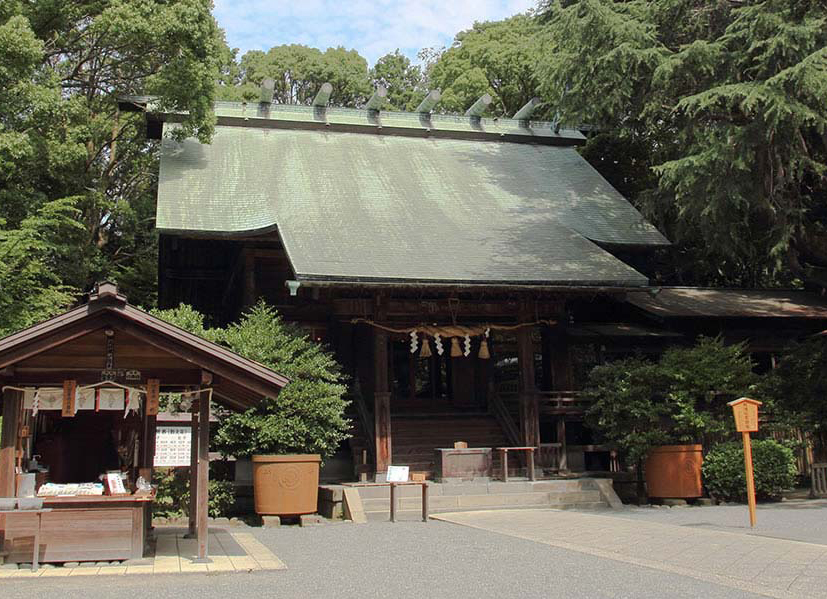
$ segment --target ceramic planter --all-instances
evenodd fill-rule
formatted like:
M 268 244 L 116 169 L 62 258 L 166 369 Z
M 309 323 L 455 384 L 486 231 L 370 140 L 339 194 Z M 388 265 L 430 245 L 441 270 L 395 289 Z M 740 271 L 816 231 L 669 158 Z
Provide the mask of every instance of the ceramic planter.
M 290 516 L 315 513 L 317 510 L 320 458 L 319 454 L 299 454 L 295 455 L 252 455 L 254 496 L 255 512 L 262 515 Z
M 648 496 L 658 498 L 697 498 L 702 496 L 702 483 L 701 468 L 703 460 L 702 445 L 698 444 L 672 445 L 657 447 L 650 452 L 645 463 L 645 474 Z

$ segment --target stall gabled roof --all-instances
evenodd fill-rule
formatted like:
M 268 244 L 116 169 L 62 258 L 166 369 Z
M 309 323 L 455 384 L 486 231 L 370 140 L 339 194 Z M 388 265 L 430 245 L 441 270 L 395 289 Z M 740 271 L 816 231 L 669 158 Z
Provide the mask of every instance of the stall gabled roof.
M 729 289 L 680 287 L 665 287 L 642 291 L 634 291 L 627 294 L 627 302 L 652 315 L 663 318 L 776 318 L 827 319 L 827 300 L 813 293 L 799 290 L 775 290 Z
M 156 225 L 161 232 L 192 236 L 243 236 L 278 231 L 297 280 L 336 283 L 415 283 L 420 284 L 574 286 L 646 286 L 648 279 L 605 249 L 667 246 L 668 241 L 570 145 L 547 145 L 525 141 L 500 141 L 497 136 L 475 139 L 395 134 L 382 129 L 327 130 L 305 129 L 298 123 L 270 129 L 251 122 L 244 125 L 218 125 L 211 144 L 165 139 L 162 147 Z M 165 130 L 176 125 L 164 122 Z
M 54 349 L 105 328 L 124 331 L 140 341 L 172 355 L 216 376 L 213 386 L 217 396 L 235 409 L 245 409 L 254 406 L 261 398 L 274 397 L 290 380 L 267 367 L 168 323 L 128 304 L 125 297 L 119 294 L 114 284 L 104 282 L 90 298 L 88 303 L 36 325 L 0 339 L 0 372 L 24 360 Z M 162 384 L 176 385 L 177 381 L 162 381 Z

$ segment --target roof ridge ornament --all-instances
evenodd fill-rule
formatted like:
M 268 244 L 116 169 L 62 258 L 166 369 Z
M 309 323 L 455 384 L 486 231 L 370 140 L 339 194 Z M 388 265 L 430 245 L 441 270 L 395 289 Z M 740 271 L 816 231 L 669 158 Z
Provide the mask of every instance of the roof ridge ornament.
M 259 101 L 263 104 L 272 104 L 274 96 L 275 83 L 274 79 L 269 77 L 262 80 L 260 91 L 260 97 Z
M 485 92 L 465 113 L 466 116 L 479 120 L 492 102 L 492 96 Z
M 435 89 L 428 92 L 428 93 L 415 110 L 416 113 L 423 114 L 430 114 L 435 106 L 437 105 L 441 98 L 441 92 L 439 89 Z
M 378 85 L 373 94 L 366 104 L 366 110 L 378 113 L 380 111 L 388 93 L 387 88 L 381 85 Z
M 312 106 L 322 108 L 326 108 L 333 90 L 333 85 L 329 82 L 324 82 L 320 87 L 317 93 L 312 102 Z
M 538 97 L 533 97 L 513 115 L 512 119 L 519 121 L 519 125 L 522 127 L 528 127 L 530 122 L 530 118 L 537 108 L 543 104 L 542 100 Z

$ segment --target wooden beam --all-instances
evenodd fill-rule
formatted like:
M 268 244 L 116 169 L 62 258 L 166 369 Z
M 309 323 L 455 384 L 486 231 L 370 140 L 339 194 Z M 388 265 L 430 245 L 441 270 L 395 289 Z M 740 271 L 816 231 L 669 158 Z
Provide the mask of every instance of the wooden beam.
M 197 489 L 197 529 L 198 561 L 202 563 L 210 561 L 208 557 L 208 502 L 209 468 L 209 424 L 210 404 L 208 394 L 202 393 L 199 399 L 199 432 L 198 461 L 197 470 L 198 474 Z
M 0 369 L 8 366 L 59 346 L 103 328 L 105 322 L 99 318 L 92 318 L 69 325 L 30 343 L 23 343 L 0 355 Z
M 18 426 L 20 413 L 22 408 L 22 392 L 8 390 L 3 392 L 2 415 L 2 431 L 0 435 L 0 497 L 15 497 L 15 452 L 19 430 Z

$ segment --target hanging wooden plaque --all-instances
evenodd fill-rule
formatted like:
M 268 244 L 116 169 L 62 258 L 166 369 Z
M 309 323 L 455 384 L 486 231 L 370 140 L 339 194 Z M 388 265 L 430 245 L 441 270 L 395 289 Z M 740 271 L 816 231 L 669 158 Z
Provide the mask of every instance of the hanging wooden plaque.
M 75 407 L 77 383 L 75 380 L 64 380 L 63 385 L 62 413 L 62 417 L 75 417 Z
M 758 432 L 758 408 L 763 402 L 747 398 L 741 398 L 727 404 L 732 407 L 736 425 L 737 432 Z
M 159 405 L 160 383 L 159 379 L 147 379 L 146 386 L 146 414 L 149 416 L 154 416 L 158 414 L 159 409 Z

